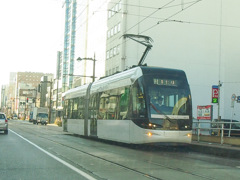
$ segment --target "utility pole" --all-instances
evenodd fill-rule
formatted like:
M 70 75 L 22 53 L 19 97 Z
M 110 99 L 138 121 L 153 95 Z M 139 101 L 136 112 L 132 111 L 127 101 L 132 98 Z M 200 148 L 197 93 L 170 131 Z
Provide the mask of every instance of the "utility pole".
M 219 79 L 218 90 L 218 121 L 220 122 L 221 121 L 220 110 L 220 95 L 221 83 Z
M 49 125 L 51 121 L 51 113 L 52 99 L 51 101 L 52 97 L 52 80 L 47 82 L 51 83 L 50 84 L 50 94 L 49 98 L 50 96 L 49 101 Z

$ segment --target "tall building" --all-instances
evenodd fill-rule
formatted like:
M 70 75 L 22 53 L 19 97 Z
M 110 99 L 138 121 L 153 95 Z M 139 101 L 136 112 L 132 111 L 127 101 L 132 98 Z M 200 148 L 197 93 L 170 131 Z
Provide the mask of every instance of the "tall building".
M 143 0 L 132 0 L 131 2 L 126 0 L 93 1 L 83 0 L 82 9 L 78 11 L 77 20 L 77 33 L 81 37 L 77 38 L 76 50 L 76 57 L 93 57 L 95 50 L 105 51 L 105 68 L 96 67 L 96 72 L 105 70 L 105 75 L 110 75 L 117 72 L 138 64 L 146 48 L 145 46 L 129 38 L 124 38 L 123 35 L 128 34 L 147 36 L 153 39 L 152 47 L 144 62 L 149 66 L 153 66 L 177 69 L 181 69 L 186 72 L 191 89 L 193 102 L 193 112 L 195 119 L 197 116 L 197 105 L 213 105 L 213 118 L 217 118 L 218 114 L 224 118 L 240 119 L 240 114 L 238 110 L 240 108 L 240 104 L 235 102 L 234 108 L 231 107 L 231 97 L 233 93 L 240 97 L 240 86 L 238 66 L 239 64 L 239 52 L 236 48 L 240 42 L 240 37 L 238 31 L 240 23 L 236 18 L 236 14 L 240 15 L 236 7 L 240 6 L 240 2 L 227 2 L 219 1 L 217 2 L 205 1 L 178 0 L 174 1 L 162 0 L 164 1 L 154 0 L 149 1 Z M 211 102 L 212 90 L 212 85 L 219 85 L 219 81 L 221 85 L 220 92 L 220 106 Z M 79 70 L 79 74 L 91 75 L 92 69 L 85 61 L 75 70 Z M 99 22 L 101 22 L 102 26 L 94 20 L 95 15 L 100 11 L 106 13 Z M 105 42 L 95 37 L 105 36 Z M 138 40 L 143 42 L 146 40 L 140 38 Z M 228 9 L 232 9 L 231 14 Z
M 77 5 L 77 1 L 75 0 L 65 0 L 64 4 L 65 12 L 65 21 L 64 40 L 63 60 L 62 73 L 62 91 L 64 92 L 67 90 L 72 88 L 73 78 L 74 70 L 75 50 L 75 46 L 76 26 L 76 17 Z
M 32 104 L 33 100 L 39 102 L 40 102 L 40 99 L 34 99 L 37 95 L 37 90 L 39 85 L 42 80 L 42 77 L 45 76 L 53 78 L 53 74 L 49 73 L 29 72 L 17 72 L 16 75 L 15 92 L 14 103 L 14 107 L 13 112 L 24 118 L 25 118 L 26 114 L 27 116 L 26 111 L 27 103 L 28 99 Z M 29 110 L 28 113 L 29 115 Z

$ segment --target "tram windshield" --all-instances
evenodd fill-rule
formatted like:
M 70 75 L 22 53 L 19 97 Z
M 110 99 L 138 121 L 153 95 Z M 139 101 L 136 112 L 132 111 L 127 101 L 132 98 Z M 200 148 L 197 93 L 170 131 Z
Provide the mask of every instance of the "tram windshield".
M 167 129 L 190 129 L 191 127 L 190 123 L 191 115 L 191 99 L 189 87 L 185 77 L 178 76 L 172 77 L 163 77 L 155 75 L 146 75 L 144 78 L 144 82 L 146 89 L 146 100 L 149 107 L 149 111 L 148 113 L 150 118 L 150 122 L 155 124 L 162 128 Z

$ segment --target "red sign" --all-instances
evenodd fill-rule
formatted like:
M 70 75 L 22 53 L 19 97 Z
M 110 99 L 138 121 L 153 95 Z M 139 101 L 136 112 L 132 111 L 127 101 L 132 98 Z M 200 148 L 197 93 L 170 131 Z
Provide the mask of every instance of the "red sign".
M 218 98 L 219 93 L 218 86 L 212 86 L 212 98 Z
M 207 105 L 205 106 L 197 106 L 197 119 L 201 119 L 210 120 L 212 119 L 212 105 Z

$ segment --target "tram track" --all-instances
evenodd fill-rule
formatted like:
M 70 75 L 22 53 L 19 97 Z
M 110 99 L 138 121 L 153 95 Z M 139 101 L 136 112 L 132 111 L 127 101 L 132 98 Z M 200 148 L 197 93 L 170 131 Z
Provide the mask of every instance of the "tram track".
M 30 129 L 19 126 L 16 128 L 20 131 L 23 131 L 27 133 L 31 136 L 35 136 L 42 139 L 47 140 L 52 143 L 54 143 L 60 146 L 68 148 L 86 155 L 92 158 L 95 158 L 104 162 L 106 162 L 118 167 L 122 168 L 128 171 L 130 171 L 137 174 L 142 176 L 148 179 L 157 180 L 161 180 L 163 179 L 155 176 L 144 172 L 114 161 L 112 160 L 107 159 L 103 157 L 98 156 L 75 147 L 63 143 L 53 139 L 49 138 L 49 134 L 45 133 L 46 132 L 41 132 L 42 135 L 39 135 L 39 133 L 30 130 Z M 210 177 L 209 177 L 192 172 L 179 168 L 169 166 L 165 164 L 157 163 L 152 161 L 146 160 L 144 160 L 144 163 L 151 164 L 155 166 L 171 170 L 172 171 L 176 171 L 182 173 L 183 173 L 196 177 L 209 180 L 215 179 Z M 90 170 L 86 169 L 86 168 L 81 166 L 77 163 L 66 157 L 62 155 L 57 153 L 52 149 L 50 150 L 52 151 L 62 158 L 67 160 L 68 161 L 72 162 L 71 163 L 81 167 L 82 169 L 91 173 L 93 174 L 95 173 Z M 105 151 L 107 151 L 104 149 L 100 149 Z M 102 180 L 102 177 L 98 177 L 101 178 Z

